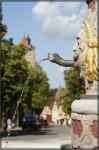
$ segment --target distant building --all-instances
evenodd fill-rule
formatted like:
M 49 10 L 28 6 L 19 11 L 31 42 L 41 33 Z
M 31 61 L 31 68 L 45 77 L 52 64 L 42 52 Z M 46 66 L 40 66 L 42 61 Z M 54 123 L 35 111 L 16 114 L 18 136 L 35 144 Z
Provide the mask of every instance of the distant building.
M 23 36 L 20 42 L 20 45 L 25 45 L 23 46 L 27 47 L 26 57 L 25 55 L 25 57 L 27 61 L 31 66 L 35 67 L 35 62 L 36 64 L 35 57 L 35 53 L 36 47 L 31 44 L 31 40 L 28 35 L 27 37 L 25 36 Z
M 52 122 L 56 123 L 54 124 L 59 124 L 59 109 L 56 101 L 55 101 L 53 106 L 52 109 Z
M 56 94 L 54 100 L 54 104 L 52 108 L 52 121 L 56 123 L 57 124 L 63 124 L 66 119 L 65 113 L 63 112 L 62 107 L 62 102 L 63 100 L 62 99 L 64 95 L 64 87 L 63 89 L 60 85 L 56 92 Z
M 63 89 L 60 85 L 56 92 L 53 102 L 52 102 L 47 106 L 45 106 L 43 110 L 41 115 L 44 116 L 48 117 L 47 118 L 47 120 L 50 120 L 49 123 L 54 122 L 56 124 L 66 124 L 66 116 L 62 109 L 62 99 L 64 95 L 64 87 Z M 51 119 L 48 119 L 49 118 Z
M 49 125 L 52 121 L 52 114 L 51 110 L 49 106 L 45 106 L 42 112 L 41 116 L 45 119 L 45 117 Z

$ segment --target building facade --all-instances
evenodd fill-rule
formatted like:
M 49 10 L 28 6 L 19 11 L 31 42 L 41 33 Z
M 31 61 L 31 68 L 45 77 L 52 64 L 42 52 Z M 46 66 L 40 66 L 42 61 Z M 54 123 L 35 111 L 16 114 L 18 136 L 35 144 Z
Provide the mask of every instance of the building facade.
M 27 61 L 29 64 L 30 65 L 33 67 L 35 67 L 36 63 L 35 57 L 35 53 L 36 47 L 31 44 L 31 40 L 28 35 L 27 37 L 25 36 L 23 36 L 20 42 L 20 45 L 24 45 L 27 49 L 25 57 Z

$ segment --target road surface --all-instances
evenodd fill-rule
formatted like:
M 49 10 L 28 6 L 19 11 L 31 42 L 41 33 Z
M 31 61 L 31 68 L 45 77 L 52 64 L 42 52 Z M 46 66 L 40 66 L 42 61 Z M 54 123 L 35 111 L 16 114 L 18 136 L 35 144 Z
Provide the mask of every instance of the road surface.
M 42 128 L 41 130 L 35 131 L 36 130 L 28 131 L 15 131 L 11 133 L 13 134 L 9 137 L 3 137 L 2 140 L 2 148 L 35 148 L 33 149 L 38 148 L 58 148 L 60 149 L 62 145 L 64 145 L 68 143 L 71 143 L 71 134 L 70 127 L 66 126 L 58 125 L 56 126 L 50 126 L 46 128 Z

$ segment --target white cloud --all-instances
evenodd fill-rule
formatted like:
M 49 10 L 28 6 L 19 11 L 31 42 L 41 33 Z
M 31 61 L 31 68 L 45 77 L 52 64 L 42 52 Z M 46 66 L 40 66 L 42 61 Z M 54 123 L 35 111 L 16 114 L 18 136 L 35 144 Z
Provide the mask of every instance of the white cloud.
M 37 20 L 40 22 L 43 34 L 50 36 L 65 38 L 68 37 L 72 38 L 76 33 L 77 35 L 78 29 L 79 31 L 81 21 L 85 13 L 85 7 L 81 8 L 81 2 L 39 2 L 33 7 L 32 11 L 34 14 Z
M 32 12 L 34 13 L 39 21 L 43 23 L 46 19 L 48 17 L 52 16 L 53 17 L 57 15 L 59 15 L 59 13 L 60 13 L 58 8 L 59 4 L 57 3 L 43 2 L 38 2 L 33 8 Z

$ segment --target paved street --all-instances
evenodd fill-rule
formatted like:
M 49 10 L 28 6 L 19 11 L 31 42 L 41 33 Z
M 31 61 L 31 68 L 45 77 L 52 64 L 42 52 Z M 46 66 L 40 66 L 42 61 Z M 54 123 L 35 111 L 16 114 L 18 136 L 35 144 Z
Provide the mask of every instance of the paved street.
M 7 137 L 2 138 L 2 148 L 17 148 L 15 147 L 20 148 L 60 148 L 61 146 L 67 144 L 65 143 L 70 143 L 71 139 L 70 132 L 70 127 L 64 126 L 49 126 L 48 128 L 44 128 L 40 130 L 36 131 L 32 130 L 33 131 L 14 131 L 10 137 L 6 138 Z

